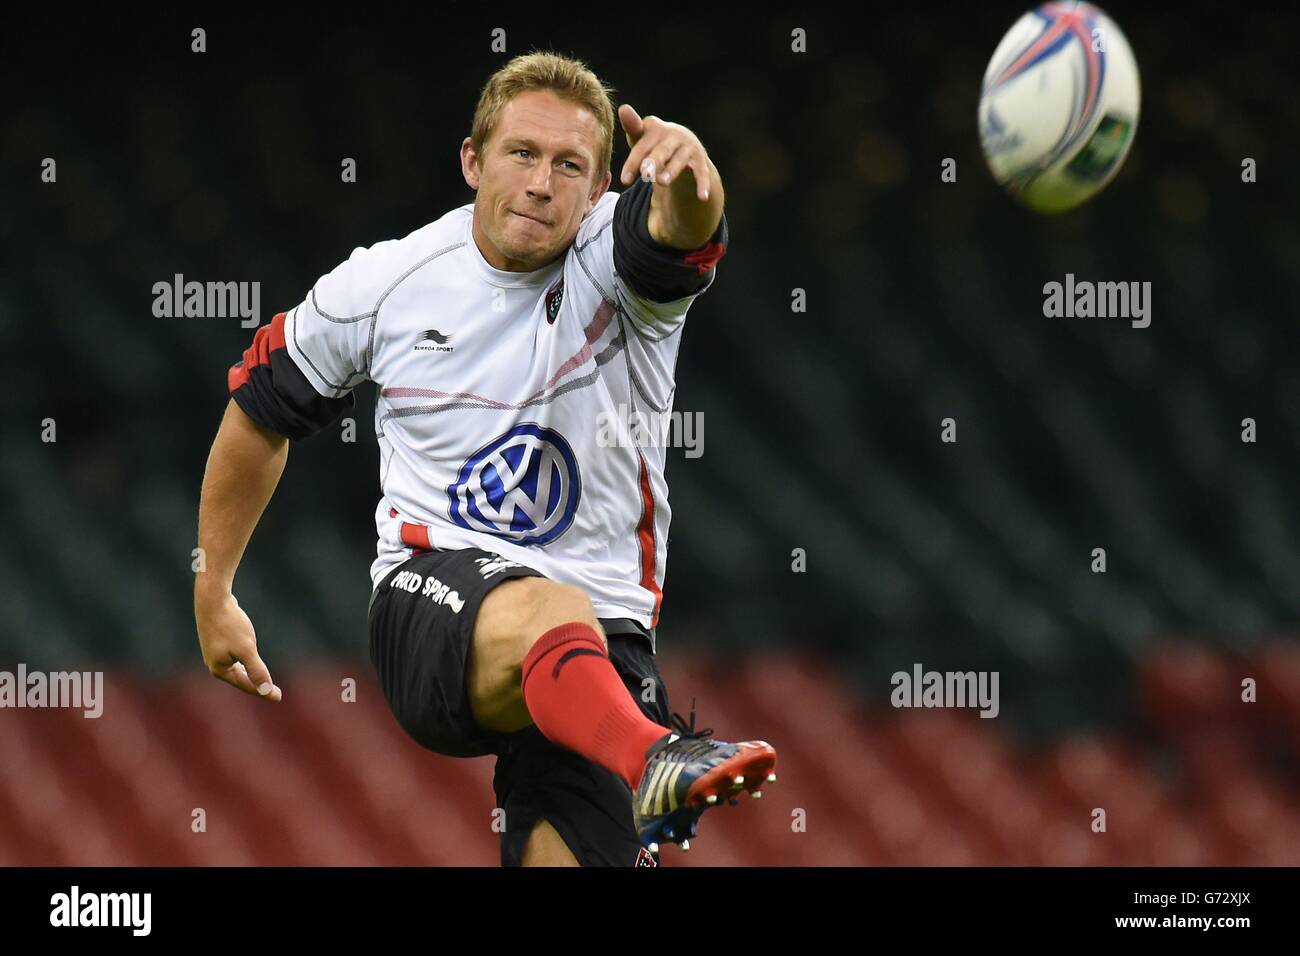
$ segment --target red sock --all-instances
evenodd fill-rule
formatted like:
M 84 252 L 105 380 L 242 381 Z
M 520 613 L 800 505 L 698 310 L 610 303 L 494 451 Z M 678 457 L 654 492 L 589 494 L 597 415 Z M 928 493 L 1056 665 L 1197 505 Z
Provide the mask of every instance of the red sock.
M 522 687 L 525 703 L 536 726 L 549 741 L 578 753 L 622 778 L 633 792 L 638 787 L 645 763 L 645 750 L 671 730 L 658 725 L 644 716 L 610 661 L 598 632 L 588 624 L 576 622 L 552 628 L 539 638 L 524 657 Z

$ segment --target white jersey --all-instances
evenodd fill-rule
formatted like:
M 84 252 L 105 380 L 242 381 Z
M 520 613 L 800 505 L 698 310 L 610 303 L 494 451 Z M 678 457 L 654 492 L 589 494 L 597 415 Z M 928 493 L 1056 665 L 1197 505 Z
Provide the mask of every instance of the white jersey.
M 377 555 L 371 567 L 372 585 L 419 550 L 480 548 L 585 590 L 600 618 L 630 618 L 651 629 L 658 625 L 670 514 L 661 441 L 634 440 L 625 427 L 634 412 L 653 419 L 672 413 L 674 372 L 686 314 L 696 295 L 710 287 L 727 242 L 725 217 L 709 245 L 690 253 L 651 244 L 644 220 L 652 186 L 639 182 L 623 194 L 607 192 L 583 220 L 571 248 L 550 265 L 529 273 L 503 272 L 487 264 L 472 235 L 473 203 L 459 207 L 405 237 L 361 248 L 317 283 L 302 303 L 273 322 L 231 373 L 231 390 L 237 399 L 257 366 L 275 370 L 274 396 L 245 394 L 241 407 L 269 426 L 293 435 L 266 405 L 284 404 L 293 370 L 269 360 L 281 347 L 315 393 L 305 400 L 301 382 L 289 404 L 302 411 L 297 434 L 309 434 L 339 414 L 353 387 L 368 379 L 378 385 L 375 418 L 382 495 L 376 507 Z

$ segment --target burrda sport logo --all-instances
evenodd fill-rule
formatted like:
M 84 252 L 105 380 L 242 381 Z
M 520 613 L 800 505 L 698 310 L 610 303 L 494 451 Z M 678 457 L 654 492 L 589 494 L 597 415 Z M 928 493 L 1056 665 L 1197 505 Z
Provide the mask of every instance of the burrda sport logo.
M 547 544 L 562 535 L 572 524 L 581 494 L 581 480 L 577 461 L 567 441 L 557 431 L 532 423 L 521 424 L 487 444 L 464 463 L 455 482 L 447 488 L 450 518 L 458 527 L 483 532 L 524 545 Z

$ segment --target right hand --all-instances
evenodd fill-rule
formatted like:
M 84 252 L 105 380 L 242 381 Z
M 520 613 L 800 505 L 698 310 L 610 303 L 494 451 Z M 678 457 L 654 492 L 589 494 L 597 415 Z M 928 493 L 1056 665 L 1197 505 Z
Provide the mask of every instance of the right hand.
M 233 594 L 228 592 L 210 599 L 196 597 L 195 606 L 196 624 L 204 662 L 212 675 L 254 696 L 277 702 L 282 699 L 282 691 L 273 683 L 269 670 L 257 653 L 255 632 L 250 618 L 239 606 Z

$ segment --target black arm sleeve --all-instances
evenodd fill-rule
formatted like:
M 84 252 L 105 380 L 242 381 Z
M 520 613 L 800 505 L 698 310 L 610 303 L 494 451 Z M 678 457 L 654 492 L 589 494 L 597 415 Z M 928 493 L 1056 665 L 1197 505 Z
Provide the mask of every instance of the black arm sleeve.
M 711 239 L 697 250 L 681 250 L 659 244 L 649 235 L 648 220 L 654 185 L 637 178 L 632 186 L 620 193 L 612 216 L 614 269 L 637 295 L 658 303 L 671 302 L 701 291 L 708 282 L 708 273 L 725 253 L 729 242 L 727 222 L 724 212 Z
M 337 398 L 326 398 L 317 392 L 296 364 L 285 346 L 284 331 L 285 313 L 278 313 L 270 324 L 258 329 L 242 360 L 228 370 L 227 384 L 230 396 L 250 419 L 289 439 L 298 440 L 314 435 L 335 421 L 341 413 L 355 405 L 355 399 L 351 391 Z

